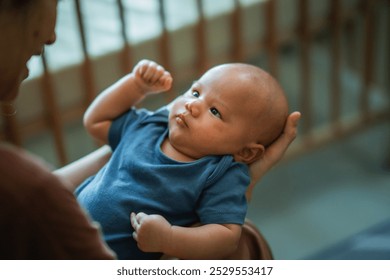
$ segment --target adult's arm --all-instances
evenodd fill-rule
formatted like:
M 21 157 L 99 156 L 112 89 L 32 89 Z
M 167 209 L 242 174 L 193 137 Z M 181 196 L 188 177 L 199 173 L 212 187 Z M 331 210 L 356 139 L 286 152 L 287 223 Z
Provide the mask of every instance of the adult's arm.
M 255 162 L 250 165 L 251 181 L 246 194 L 248 202 L 251 200 L 253 190 L 255 186 L 267 172 L 279 162 L 292 142 L 296 138 L 297 132 L 298 123 L 301 116 L 300 112 L 294 112 L 289 115 L 283 132 L 276 141 L 266 148 L 263 157 L 259 160 Z
M 63 180 L 68 182 L 67 187 L 73 192 L 77 186 L 81 184 L 88 177 L 97 173 L 99 169 L 101 169 L 110 158 L 112 153 L 111 149 L 108 145 L 104 145 L 91 153 L 57 170 L 52 172 Z
M 0 233 L 0 259 L 112 259 L 116 257 L 103 241 L 99 227 L 90 220 L 78 204 L 73 194 L 65 187 L 66 183 L 52 174 L 46 165 L 42 161 L 20 149 L 0 144 L 0 203 L 2 210 L 0 216 L 0 223 L 4 229 Z

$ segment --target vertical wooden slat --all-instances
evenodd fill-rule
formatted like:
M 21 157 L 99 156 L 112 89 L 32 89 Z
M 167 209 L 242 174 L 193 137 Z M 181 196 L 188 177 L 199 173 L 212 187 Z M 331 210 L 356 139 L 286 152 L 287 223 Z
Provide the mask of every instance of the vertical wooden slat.
M 331 99 L 330 114 L 330 118 L 332 123 L 333 129 L 334 134 L 340 134 L 340 125 L 339 127 L 341 105 L 340 103 L 341 98 L 340 96 L 341 92 L 340 88 L 341 68 L 340 70 L 341 64 L 340 60 L 341 52 L 340 48 L 341 44 L 340 37 L 341 39 L 341 24 L 340 20 L 341 12 L 341 8 L 338 0 L 332 0 L 331 3 L 330 21 L 331 29 L 331 69 L 330 67 L 331 84 L 330 101 Z
M 385 58 L 388 62 L 385 67 L 385 89 L 388 95 L 390 101 L 390 52 L 388 51 L 386 55 L 388 56 Z M 387 0 L 387 8 L 386 12 L 387 26 L 387 35 L 388 33 L 387 40 L 387 47 L 390 48 L 390 35 L 389 37 L 390 31 L 390 0 Z M 390 159 L 389 161 L 389 167 L 390 165 Z M 390 118 L 390 113 L 389 116 Z M 390 140 L 389 143 L 390 145 Z
M 300 58 L 301 60 L 300 64 L 301 68 L 301 84 L 302 88 L 301 97 L 301 110 L 303 118 L 302 119 L 302 129 L 304 134 L 310 136 L 309 134 L 312 128 L 313 118 L 311 104 L 312 106 L 311 87 L 311 78 L 310 55 L 310 31 L 309 26 L 310 26 L 308 14 L 308 0 L 299 0 L 299 4 L 298 6 L 299 10 L 298 15 L 299 13 L 299 35 L 301 46 L 301 54 Z M 306 137 L 307 141 L 310 143 L 311 139 Z
M 276 4 L 277 6 L 276 0 L 269 0 L 266 3 L 265 11 L 266 10 L 265 22 L 266 30 L 266 47 L 268 54 L 268 63 L 269 71 L 277 80 L 278 76 L 278 40 L 277 36 L 276 13 Z
M 364 48 L 363 59 L 363 83 L 361 96 L 360 103 L 360 107 L 363 121 L 368 121 L 369 117 L 369 94 L 370 96 L 369 89 L 372 80 L 374 68 L 374 43 L 375 37 L 374 32 L 375 32 L 374 28 L 373 7 L 374 2 L 371 0 L 365 0 L 364 3 L 363 14 L 364 12 L 364 25 L 363 44 Z
M 121 55 L 122 72 L 127 73 L 131 72 L 132 68 L 131 49 L 129 45 L 129 39 L 128 41 L 127 31 L 128 23 L 126 20 L 125 11 L 122 0 L 117 0 L 118 11 L 121 25 L 121 34 L 123 42 L 123 47 Z
M 67 158 L 65 148 L 64 139 L 64 135 L 62 129 L 63 126 L 60 114 L 60 110 L 55 98 L 54 88 L 51 75 L 48 68 L 46 58 L 44 54 L 41 57 L 44 71 L 41 79 L 43 88 L 42 92 L 42 96 L 44 108 L 46 114 L 45 118 L 47 123 L 49 127 L 52 131 L 54 138 L 56 152 L 58 160 L 61 165 L 65 165 L 67 162 Z
M 387 93 L 388 97 L 388 100 L 390 100 L 390 52 L 388 51 L 385 58 L 388 63 L 385 66 L 385 70 L 384 68 L 385 74 L 385 80 L 384 89 Z M 387 18 L 386 17 L 387 23 L 387 48 L 390 48 L 390 35 L 389 37 L 390 31 L 390 0 L 387 0 L 387 8 L 386 12 Z M 387 138 L 387 151 L 386 157 L 384 163 L 384 167 L 388 170 L 390 170 L 390 135 L 388 135 Z M 388 113 L 388 126 L 390 126 L 390 113 Z M 390 111 L 390 104 L 389 105 L 389 110 L 387 111 Z
M 345 42 L 343 42 L 348 50 L 345 55 L 346 55 L 346 60 L 348 67 L 352 69 L 353 70 L 357 70 L 358 67 L 356 62 L 357 60 L 357 47 L 356 49 L 357 43 L 356 36 L 357 32 L 356 27 L 356 18 L 352 17 L 353 18 L 348 19 L 346 23 L 345 24 L 345 29 L 343 35 L 344 37 L 345 35 Z
M 241 13 L 241 9 L 240 5 L 239 0 L 235 0 L 234 3 L 234 10 L 232 14 L 231 28 L 232 32 L 232 59 L 236 62 L 242 62 L 244 57 L 243 50 L 242 35 L 241 37 L 242 32 Z
M 75 0 L 77 17 L 78 21 L 78 25 L 80 34 L 84 59 L 82 67 L 82 72 L 85 90 L 86 94 L 84 102 L 84 106 L 87 107 L 94 99 L 96 94 L 95 85 L 93 77 L 92 65 L 88 51 L 87 42 L 85 33 L 85 29 L 82 12 L 82 8 L 79 0 Z
M 11 104 L 4 103 L 0 103 L 1 105 L 1 109 L 2 113 L 0 115 L 1 115 L 3 119 L 3 123 L 4 139 L 9 142 L 12 143 L 17 146 L 21 146 L 22 142 L 22 137 L 21 137 L 18 123 L 17 118 L 15 105 Z
M 206 27 L 205 16 L 204 18 L 203 1 L 201 0 L 197 0 L 196 2 L 197 6 L 198 20 L 195 31 L 196 42 L 197 42 L 196 46 L 197 56 L 196 66 L 198 70 L 198 74 L 201 74 L 205 72 L 209 66 L 207 55 L 207 46 Z
M 387 91 L 390 101 L 390 52 L 387 52 L 387 58 L 386 58 L 389 63 L 387 63 L 385 71 L 386 79 L 385 90 L 387 87 Z M 387 0 L 387 11 L 386 9 L 387 18 L 386 16 L 387 22 L 387 34 L 389 34 L 390 34 L 390 0 Z M 387 47 L 390 48 L 390 36 L 388 35 L 387 37 L 388 41 L 387 43 Z M 390 166 L 390 162 L 389 160 L 389 164 Z
M 159 13 L 160 21 L 162 32 L 161 38 L 159 42 L 160 52 L 161 64 L 173 74 L 172 71 L 172 67 L 170 53 L 170 44 L 169 37 L 167 29 L 166 14 L 165 9 L 164 0 L 159 0 Z M 167 102 L 169 102 L 173 100 L 175 96 L 174 95 L 172 90 L 165 95 L 167 98 Z

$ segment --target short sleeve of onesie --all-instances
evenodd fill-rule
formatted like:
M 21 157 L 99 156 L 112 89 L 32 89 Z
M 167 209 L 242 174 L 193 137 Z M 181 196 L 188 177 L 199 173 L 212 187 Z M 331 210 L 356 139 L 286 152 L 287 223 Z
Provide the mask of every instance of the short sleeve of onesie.
M 247 208 L 247 204 L 245 194 L 246 188 L 250 182 L 249 171 L 247 166 L 241 163 L 234 162 L 230 165 L 229 169 L 224 172 L 223 175 L 213 182 L 203 191 L 201 199 L 199 200 L 198 215 L 202 224 L 217 223 L 226 223 L 243 224 L 245 219 Z
M 132 126 L 135 126 L 147 116 L 151 114 L 151 112 L 147 110 L 143 109 L 135 110 L 137 109 L 133 108 L 118 117 L 112 122 L 109 133 L 109 144 L 113 151 L 117 147 L 123 134 Z

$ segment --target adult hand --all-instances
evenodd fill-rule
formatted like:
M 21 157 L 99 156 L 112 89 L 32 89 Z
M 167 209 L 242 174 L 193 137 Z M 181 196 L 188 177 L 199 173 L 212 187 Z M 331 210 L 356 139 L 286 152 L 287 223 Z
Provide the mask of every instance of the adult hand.
M 250 201 L 252 194 L 253 189 L 256 184 L 264 175 L 267 172 L 280 161 L 289 146 L 293 141 L 296 137 L 297 133 L 297 128 L 299 120 L 301 116 L 300 112 L 294 112 L 289 115 L 283 132 L 276 141 L 266 148 L 263 157 L 259 160 L 255 162 L 250 165 L 251 181 L 250 185 L 247 190 L 246 196 L 248 201 Z

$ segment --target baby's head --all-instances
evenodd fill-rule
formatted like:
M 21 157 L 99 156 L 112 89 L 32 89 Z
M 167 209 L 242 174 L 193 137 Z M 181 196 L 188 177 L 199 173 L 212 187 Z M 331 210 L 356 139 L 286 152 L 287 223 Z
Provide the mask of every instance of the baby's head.
M 195 159 L 207 155 L 213 155 L 232 154 L 237 162 L 251 163 L 261 157 L 266 147 L 272 143 L 280 135 L 283 130 L 288 113 L 288 107 L 286 98 L 282 89 L 276 80 L 264 70 L 252 65 L 240 63 L 232 63 L 217 66 L 210 69 L 184 94 L 177 99 L 172 106 L 170 117 L 170 140 L 175 148 Z
M 283 90 L 279 84 L 270 74 L 258 67 L 252 65 L 236 63 L 236 64 L 221 65 L 221 69 L 226 67 L 226 71 L 235 76 L 232 80 L 232 83 L 237 83 L 237 87 L 232 93 L 240 96 L 242 101 L 242 105 L 247 112 L 248 121 L 251 126 L 249 133 L 253 134 L 254 139 L 259 143 L 267 147 L 282 133 L 288 114 L 288 104 Z

